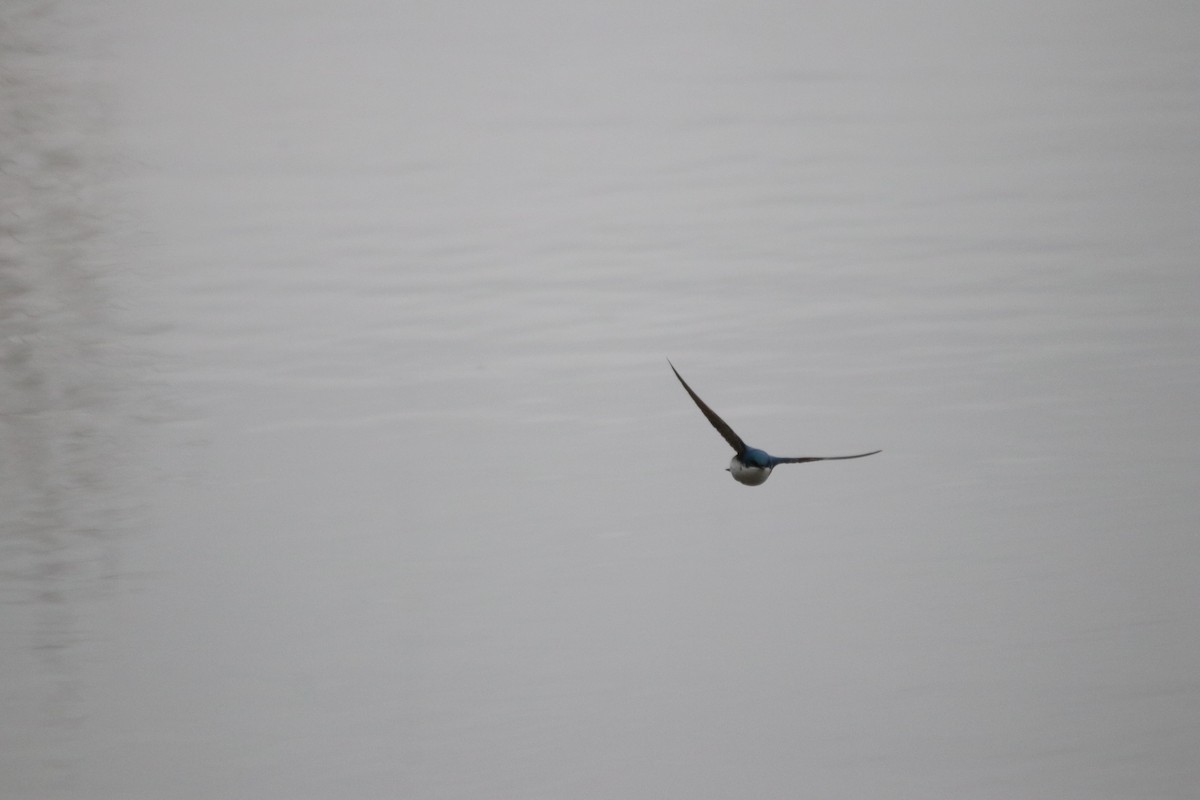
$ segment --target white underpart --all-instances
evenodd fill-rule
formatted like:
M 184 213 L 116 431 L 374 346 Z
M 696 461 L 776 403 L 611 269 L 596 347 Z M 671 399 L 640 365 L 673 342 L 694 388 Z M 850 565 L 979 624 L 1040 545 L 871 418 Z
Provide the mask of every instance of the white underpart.
M 752 486 L 759 485 L 765 482 L 772 471 L 772 467 L 755 467 L 742 464 L 736 456 L 730 462 L 729 471 L 734 479 L 741 483 Z

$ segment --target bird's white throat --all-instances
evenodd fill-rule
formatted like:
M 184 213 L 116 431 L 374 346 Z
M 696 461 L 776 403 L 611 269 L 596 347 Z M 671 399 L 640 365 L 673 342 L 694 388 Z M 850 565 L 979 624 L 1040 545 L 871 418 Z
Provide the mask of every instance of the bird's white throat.
M 765 482 L 771 473 L 773 467 L 757 467 L 744 464 L 735 456 L 730 463 L 729 471 L 734 479 L 743 484 L 753 486 L 760 485 Z

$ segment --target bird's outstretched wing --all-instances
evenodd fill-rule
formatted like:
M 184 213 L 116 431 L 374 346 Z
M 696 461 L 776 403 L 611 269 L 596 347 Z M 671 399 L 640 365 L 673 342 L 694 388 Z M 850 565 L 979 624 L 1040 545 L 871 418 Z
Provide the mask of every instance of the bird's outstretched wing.
M 734 449 L 739 457 L 748 449 L 746 445 L 738 435 L 710 408 L 704 402 L 690 387 L 674 367 L 668 358 L 668 362 L 680 383 L 704 415 L 722 436 Z
M 882 452 L 881 450 L 877 450 L 861 454 L 843 456 L 827 457 L 773 457 L 774 463 L 801 463 L 826 460 L 839 460 L 852 459 L 864 457 Z

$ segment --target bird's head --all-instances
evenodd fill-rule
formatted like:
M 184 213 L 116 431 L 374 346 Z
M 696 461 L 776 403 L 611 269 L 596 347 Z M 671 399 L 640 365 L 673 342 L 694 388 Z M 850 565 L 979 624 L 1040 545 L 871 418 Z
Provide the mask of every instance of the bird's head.
M 745 452 L 741 454 L 740 459 L 745 465 L 753 467 L 764 468 L 772 466 L 771 456 L 764 451 L 754 448 L 747 448 Z

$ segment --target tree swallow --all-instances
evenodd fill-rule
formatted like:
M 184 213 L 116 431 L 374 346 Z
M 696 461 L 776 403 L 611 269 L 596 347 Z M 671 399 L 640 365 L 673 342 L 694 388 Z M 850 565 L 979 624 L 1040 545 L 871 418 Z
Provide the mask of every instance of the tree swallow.
M 854 455 L 830 457 L 779 457 L 771 455 L 762 450 L 750 447 L 710 408 L 701 399 L 684 380 L 668 359 L 668 362 L 679 381 L 707 419 L 733 448 L 736 452 L 727 469 L 735 480 L 743 484 L 753 486 L 761 485 L 767 480 L 776 465 L 786 463 L 801 463 L 814 461 L 854 459 L 872 455 L 882 451 L 880 450 Z

